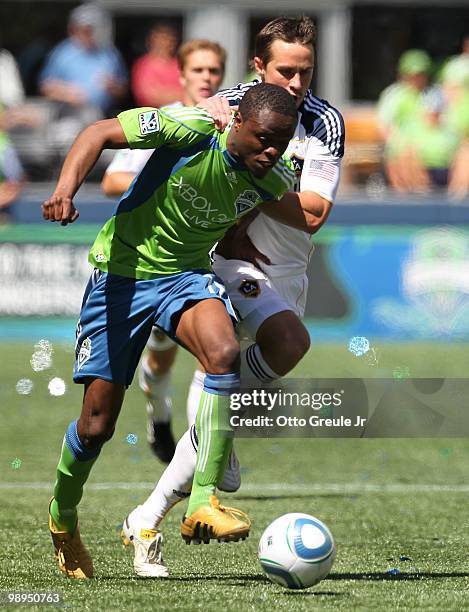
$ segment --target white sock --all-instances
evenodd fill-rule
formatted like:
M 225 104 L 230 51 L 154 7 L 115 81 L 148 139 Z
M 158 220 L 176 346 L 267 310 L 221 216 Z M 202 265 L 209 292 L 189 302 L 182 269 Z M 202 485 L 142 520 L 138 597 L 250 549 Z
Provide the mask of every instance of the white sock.
M 189 427 L 195 423 L 196 418 L 204 385 L 205 373 L 196 369 L 194 372 L 193 378 L 189 389 L 186 406 L 187 418 Z
M 260 349 L 259 345 L 256 343 L 241 351 L 241 381 L 256 379 L 262 382 L 267 383 L 280 378 L 278 374 L 272 370 L 265 360 Z
M 148 498 L 139 508 L 139 515 L 142 521 L 142 529 L 156 529 L 166 514 L 176 503 L 189 496 L 194 475 L 197 456 L 197 444 L 195 436 L 195 426 L 192 426 L 181 438 L 178 443 L 173 458 L 157 483 L 155 488 Z
M 147 396 L 149 400 L 147 410 L 154 420 L 158 422 L 170 422 L 172 411 L 172 401 L 170 396 L 171 376 L 171 372 L 164 374 L 154 374 L 150 369 L 148 365 L 148 358 L 145 356 L 142 360 L 139 371 L 139 385 L 142 390 Z

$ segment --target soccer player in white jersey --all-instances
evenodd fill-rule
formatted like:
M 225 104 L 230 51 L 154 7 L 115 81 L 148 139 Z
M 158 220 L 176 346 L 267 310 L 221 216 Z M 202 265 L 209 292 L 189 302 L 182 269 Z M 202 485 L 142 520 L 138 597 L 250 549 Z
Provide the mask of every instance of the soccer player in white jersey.
M 171 384 L 171 369 L 177 353 L 177 344 L 155 327 L 147 344 L 148 351 L 142 359 L 139 374 L 139 383 L 147 398 L 147 437 L 152 450 L 161 461 L 169 463 L 174 454 L 175 444 L 171 429 L 171 416 L 172 404 L 170 392 Z M 222 46 L 215 42 L 203 39 L 194 39 L 186 42 L 179 48 L 177 56 L 180 72 L 180 80 L 184 90 L 183 100 L 170 106 L 195 106 L 202 100 L 214 95 L 220 87 L 224 76 L 226 53 Z M 153 153 L 154 149 L 123 149 L 116 153 L 103 178 L 102 189 L 108 196 L 120 196 L 127 190 L 133 180 L 141 171 Z
M 300 360 L 309 348 L 309 335 L 302 322 L 307 292 L 307 267 L 313 247 L 310 234 L 285 226 L 261 214 L 231 229 L 215 250 L 213 268 L 224 280 L 229 296 L 241 319 L 241 330 L 254 341 L 241 355 L 241 377 L 269 382 L 287 374 Z M 313 233 L 321 227 L 329 215 L 337 190 L 344 147 L 344 124 L 340 113 L 326 101 L 314 96 L 309 89 L 314 67 L 315 27 L 309 17 L 289 18 L 282 17 L 269 22 L 259 33 L 256 39 L 254 65 L 262 81 L 284 87 L 296 100 L 298 111 L 297 129 L 287 151 L 293 160 L 298 177 L 297 192 L 284 195 L 291 200 L 293 209 L 298 200 L 306 206 L 312 217 Z M 138 575 L 155 577 L 168 575 L 159 548 L 161 536 L 158 532 L 160 523 L 170 508 L 189 494 L 195 467 L 198 439 L 193 425 L 178 442 L 174 457 L 147 500 L 130 513 L 124 523 L 123 536 L 135 546 L 134 567 Z M 237 107 L 245 92 L 256 83 L 246 83 L 225 91 L 203 103 L 215 119 L 221 130 L 231 119 L 233 106 Z M 223 490 L 235 490 L 241 484 L 235 463 L 226 471 Z M 196 407 L 203 388 L 203 374 L 196 371 L 191 388 L 192 401 Z M 149 529 L 155 535 L 146 538 Z

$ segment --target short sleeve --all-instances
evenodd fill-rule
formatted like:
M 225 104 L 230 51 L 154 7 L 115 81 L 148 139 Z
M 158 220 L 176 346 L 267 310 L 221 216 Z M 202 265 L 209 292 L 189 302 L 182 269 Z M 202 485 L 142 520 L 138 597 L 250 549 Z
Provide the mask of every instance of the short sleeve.
M 188 146 L 213 135 L 215 130 L 213 120 L 206 112 L 201 109 L 190 107 L 184 107 L 172 109 L 159 109 L 148 107 L 143 107 L 122 112 L 117 116 L 131 149 L 154 149 L 165 145 L 180 148 Z

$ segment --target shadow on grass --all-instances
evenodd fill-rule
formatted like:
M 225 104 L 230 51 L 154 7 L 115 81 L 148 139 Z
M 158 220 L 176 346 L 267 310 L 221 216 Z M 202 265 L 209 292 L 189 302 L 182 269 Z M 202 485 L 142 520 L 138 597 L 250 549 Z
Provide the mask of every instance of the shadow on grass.
M 103 581 L 121 582 L 125 581 L 136 582 L 147 582 L 149 586 L 158 582 L 201 583 L 209 581 L 219 581 L 223 584 L 231 586 L 244 586 L 255 583 L 269 583 L 268 579 L 262 574 L 224 574 L 204 575 L 199 574 L 182 576 L 174 575 L 164 578 L 158 579 L 135 576 L 99 576 L 98 581 Z M 469 577 L 469 572 L 421 572 L 392 574 L 385 572 L 371 572 L 369 573 L 333 573 L 328 575 L 326 579 L 335 581 L 344 580 L 369 581 L 414 581 L 425 579 L 464 578 Z M 322 596 L 344 596 L 344 593 L 338 593 L 331 591 L 284 590 L 285 595 L 299 595 L 304 594 Z
M 233 584 L 237 583 L 241 584 L 251 582 L 269 582 L 262 574 L 252 574 L 248 575 L 238 574 L 218 574 L 212 575 L 198 574 L 182 576 L 174 575 L 163 578 L 157 578 L 134 576 L 115 576 L 106 575 L 97 577 L 99 581 L 122 581 L 126 580 L 152 583 L 159 582 L 195 582 L 218 581 L 224 581 L 232 580 Z
M 328 575 L 327 580 L 351 580 L 374 581 L 388 580 L 389 581 L 413 581 L 423 579 L 459 578 L 464 578 L 469 577 L 469 572 L 404 572 L 396 574 L 392 574 L 387 572 L 371 572 L 369 573 L 333 573 Z
M 160 579 L 148 578 L 135 576 L 130 578 L 111 576 L 103 576 L 99 577 L 99 581 L 114 581 L 119 582 L 129 580 L 132 582 L 144 583 L 146 582 L 151 589 L 156 583 L 159 585 L 166 582 L 170 583 L 174 582 L 179 583 L 203 583 L 207 581 L 216 581 L 225 586 L 240 587 L 245 587 L 254 583 L 261 583 L 272 586 L 270 582 L 264 575 L 260 574 L 241 575 L 239 574 L 222 574 L 224 575 L 171 576 Z M 297 596 L 334 597 L 344 597 L 349 595 L 346 593 L 337 592 L 326 590 L 317 590 L 317 586 L 314 591 L 305 589 L 291 590 L 283 588 L 283 591 L 277 591 L 277 596 L 287 595 L 288 596 Z M 276 585 L 278 589 L 282 589 L 281 585 Z
M 312 493 L 288 494 L 282 494 L 282 493 L 270 495 L 260 495 L 234 494 L 232 497 L 233 500 L 252 501 L 262 501 L 277 500 L 288 499 L 289 501 L 293 499 L 311 499 L 320 497 L 322 499 L 343 499 L 345 494 L 337 493 L 324 493 L 310 492 Z

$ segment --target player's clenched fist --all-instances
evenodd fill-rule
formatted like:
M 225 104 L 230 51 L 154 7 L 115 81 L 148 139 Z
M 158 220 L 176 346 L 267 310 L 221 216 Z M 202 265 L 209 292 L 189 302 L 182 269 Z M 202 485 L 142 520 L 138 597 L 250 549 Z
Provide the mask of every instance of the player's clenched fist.
M 60 221 L 63 226 L 67 225 L 68 223 L 72 223 L 79 217 L 79 213 L 76 209 L 71 198 L 69 197 L 58 195 L 54 195 L 42 204 L 43 219 L 51 221 Z

